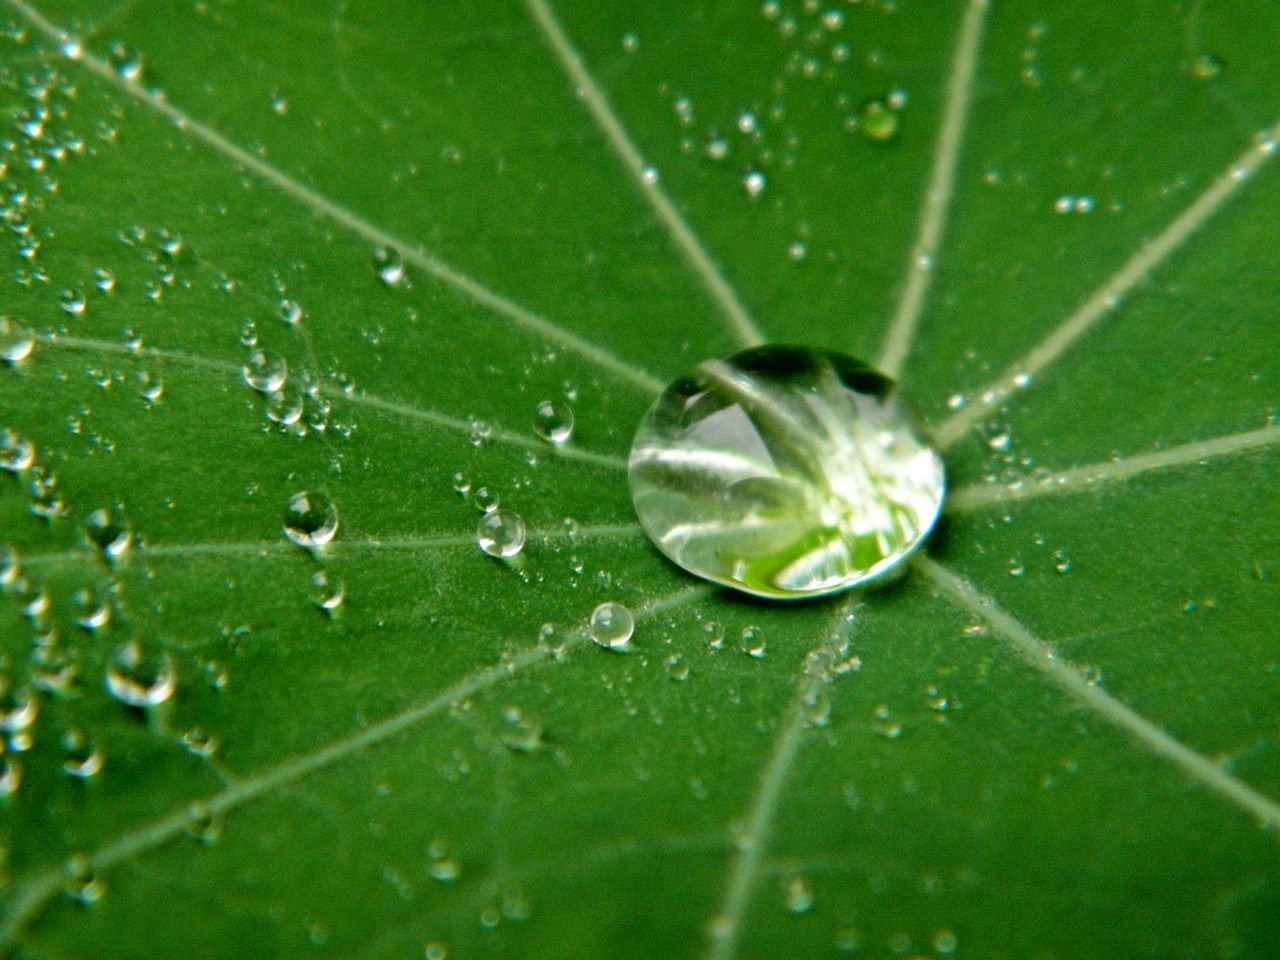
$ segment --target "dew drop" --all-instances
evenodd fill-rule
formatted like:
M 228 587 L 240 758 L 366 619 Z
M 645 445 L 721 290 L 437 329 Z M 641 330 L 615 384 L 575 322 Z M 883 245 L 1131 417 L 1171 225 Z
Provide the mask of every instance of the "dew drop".
M 113 607 L 110 600 L 101 596 L 94 590 L 85 588 L 76 592 L 74 598 L 76 609 L 76 621 L 79 626 L 87 630 L 94 631 L 103 629 L 110 624 L 113 613 Z
M 310 580 L 309 596 L 312 602 L 321 610 L 332 615 L 338 610 L 344 601 L 346 590 L 343 580 L 337 576 L 326 571 L 322 570 L 313 574 Z
M 67 775 L 79 780 L 87 780 L 100 772 L 105 764 L 105 756 L 99 747 L 79 729 L 73 728 L 66 731 L 61 740 L 61 745 L 66 755 L 62 763 L 62 769 Z
M 100 901 L 105 893 L 105 884 L 97 875 L 91 857 L 82 853 L 72 854 L 64 866 L 64 890 L 68 896 L 80 903 L 87 905 Z
M 486 513 L 479 521 L 476 532 L 477 544 L 484 553 L 497 558 L 510 558 L 520 553 L 524 546 L 526 538 L 526 528 L 523 519 L 513 511 L 504 509 L 495 509 Z
M 703 627 L 703 631 L 704 637 L 709 647 L 713 649 L 722 649 L 725 635 L 723 626 L 719 623 L 715 621 L 707 622 Z
M 427 943 L 424 949 L 424 960 L 447 960 L 448 954 L 447 948 L 444 944 L 437 942 Z
M 118 508 L 101 507 L 89 514 L 84 524 L 84 533 L 89 542 L 100 550 L 108 560 L 116 560 L 123 556 L 129 549 L 133 541 L 132 529 Z
M 142 55 L 122 42 L 116 42 L 109 48 L 108 59 L 111 66 L 122 79 L 131 82 L 138 82 L 142 75 L 144 65 Z
M 17 581 L 21 573 L 21 566 L 19 554 L 15 549 L 9 546 L 0 544 L 0 587 L 10 587 Z
M 221 837 L 222 831 L 221 818 L 205 803 L 198 800 L 188 805 L 185 815 L 187 834 L 197 841 L 207 845 L 215 843 Z
M 283 517 L 283 531 L 292 542 L 307 548 L 323 547 L 333 539 L 339 526 L 339 518 L 336 506 L 325 493 L 304 491 L 293 495 L 287 503 Z
M 302 309 L 296 302 L 286 299 L 281 301 L 278 306 L 278 314 L 281 320 L 287 324 L 293 326 L 299 324 L 302 319 L 303 313 Z
M 27 687 L 11 687 L 7 678 L 0 676 L 0 730 L 11 738 L 25 733 L 34 725 L 40 714 L 40 702 L 35 692 Z
M 650 409 L 635 434 L 628 467 L 631 491 L 639 521 L 658 548 L 680 567 L 705 579 L 758 596 L 789 600 L 845 590 L 894 569 L 923 542 L 939 514 L 944 490 L 942 460 L 919 439 L 891 381 L 863 363 L 835 353 L 769 345 L 705 363 L 669 386 Z
M 32 353 L 35 343 L 35 336 L 25 324 L 15 319 L 5 316 L 0 316 L 0 359 L 11 366 L 24 360 Z
M 743 178 L 743 184 L 749 196 L 754 199 L 758 197 L 763 191 L 767 184 L 767 180 L 764 174 L 758 171 L 750 171 Z
M 543 728 L 541 722 L 523 713 L 518 707 L 507 707 L 503 713 L 503 724 L 498 736 L 504 746 L 516 753 L 534 753 L 543 747 Z
M 459 472 L 452 475 L 452 483 L 453 489 L 461 495 L 467 494 L 471 489 L 471 480 L 469 476 L 463 473 Z
M 940 930 L 933 936 L 932 943 L 935 951 L 939 954 L 945 956 L 949 956 L 955 952 L 959 944 L 958 939 L 954 933 L 949 930 Z
M 533 426 L 536 434 L 544 440 L 554 445 L 561 445 L 568 441 L 573 432 L 575 420 L 572 409 L 566 403 L 556 400 L 547 400 L 538 404 L 535 411 Z
M 15 757 L 0 752 L 0 798 L 4 798 L 14 796 L 20 788 L 23 780 L 23 769 L 20 761 Z
M 164 382 L 159 376 L 146 371 L 140 371 L 137 376 L 139 385 L 138 390 L 140 396 L 145 400 L 151 403 L 159 402 L 164 392 Z
M 1064 550 L 1055 550 L 1051 557 L 1055 569 L 1059 574 L 1064 574 L 1070 571 L 1072 566 L 1072 562 Z
M 289 427 L 298 424 L 302 418 L 304 410 L 305 402 L 303 393 L 287 385 L 284 389 L 268 394 L 265 412 L 268 419 L 284 427 Z
M 10 430 L 5 430 L 0 433 L 0 470 L 16 473 L 29 469 L 35 463 L 35 448 L 33 444 L 18 434 Z
M 215 754 L 220 744 L 218 739 L 200 727 L 193 727 L 182 734 L 182 743 L 192 755 L 206 758 Z
M 813 905 L 814 897 L 811 887 L 804 877 L 795 877 L 787 884 L 785 896 L 785 906 L 788 911 L 799 914 L 807 912 Z
M 491 490 L 488 486 L 483 486 L 476 489 L 473 495 L 473 501 L 478 509 L 482 512 L 487 513 L 492 512 L 498 509 L 500 504 L 500 498 L 496 491 Z
M 146 654 L 137 642 L 129 642 L 118 648 L 112 657 L 106 676 L 106 686 L 109 693 L 117 700 L 127 706 L 138 708 L 156 707 L 168 701 L 173 695 L 177 686 L 177 672 L 172 660 L 167 653 Z
M 898 134 L 900 124 L 899 115 L 890 104 L 880 99 L 873 99 L 866 102 L 861 110 L 859 127 L 864 136 L 876 142 L 889 142 Z
M 373 252 L 373 266 L 378 279 L 387 286 L 396 286 L 402 283 L 406 276 L 406 269 L 403 259 L 398 251 L 392 248 L 379 247 Z
M 38 516 L 48 519 L 55 517 L 66 511 L 66 505 L 59 492 L 59 482 L 56 474 L 36 464 L 26 472 L 26 484 L 30 510 Z
M 746 626 L 739 634 L 739 648 L 746 654 L 756 659 L 763 659 L 766 652 L 766 644 L 761 630 L 755 626 Z
M 1020 577 L 1024 575 L 1026 571 L 1025 564 L 1018 558 L 1012 558 L 1009 562 L 1009 572 L 1011 576 Z
M 1215 78 L 1221 74 L 1223 69 L 1223 62 L 1218 56 L 1210 52 L 1200 53 L 1194 60 L 1191 69 L 1192 75 L 1198 80 L 1207 80 Z
M 271 351 L 259 349 L 250 349 L 243 364 L 243 376 L 246 384 L 255 390 L 267 394 L 272 394 L 281 390 L 287 381 L 287 363 L 283 357 Z
M 589 623 L 589 634 L 592 640 L 601 647 L 620 650 L 628 645 L 634 632 L 634 619 L 630 610 L 624 605 L 614 602 L 606 602 L 597 606 L 591 615 Z

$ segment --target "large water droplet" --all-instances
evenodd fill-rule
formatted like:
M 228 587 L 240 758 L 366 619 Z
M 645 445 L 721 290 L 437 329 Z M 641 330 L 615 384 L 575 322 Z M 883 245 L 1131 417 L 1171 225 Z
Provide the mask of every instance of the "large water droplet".
M 9 364 L 16 364 L 27 358 L 34 348 L 35 338 L 31 331 L 25 324 L 6 316 L 0 316 L 0 359 Z
M 406 273 L 404 262 L 399 252 L 391 248 L 376 248 L 373 255 L 373 264 L 376 275 L 385 285 L 394 286 L 399 284 L 404 280 Z
M 526 538 L 526 528 L 523 519 L 513 511 L 502 509 L 496 509 L 485 514 L 481 519 L 477 527 L 477 543 L 483 552 L 493 557 L 504 558 L 512 557 L 520 553 L 524 546 Z
M 174 694 L 177 684 L 176 668 L 167 653 L 147 654 L 137 642 L 130 642 L 118 648 L 112 658 L 106 674 L 106 688 L 115 699 L 128 706 L 139 708 L 155 707 L 169 700 Z
M 938 517 L 944 490 L 942 461 L 917 435 L 891 380 L 864 364 L 843 355 L 794 347 L 764 346 L 705 363 L 672 384 L 654 404 L 637 430 L 630 457 L 630 487 L 638 517 L 654 543 L 672 560 L 694 575 L 759 596 L 789 600 L 822 595 L 854 587 L 897 566 L 920 545 Z
M 596 607 L 589 620 L 589 633 L 592 640 L 600 646 L 615 649 L 623 648 L 629 643 L 634 631 L 634 619 L 630 610 L 624 605 L 614 602 L 605 602 Z
M 339 518 L 336 506 L 328 496 L 322 493 L 304 491 L 292 496 L 286 506 L 283 518 L 283 528 L 287 537 L 296 544 L 307 548 L 322 547 L 332 540 L 338 528 Z
M 572 409 L 566 404 L 557 400 L 549 400 L 539 403 L 535 411 L 534 428 L 539 437 L 555 445 L 563 444 L 569 440 L 574 428 L 574 415 Z

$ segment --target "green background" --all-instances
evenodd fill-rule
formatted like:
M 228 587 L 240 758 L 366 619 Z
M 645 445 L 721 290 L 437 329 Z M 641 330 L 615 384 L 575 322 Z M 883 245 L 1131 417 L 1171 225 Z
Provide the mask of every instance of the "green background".
M 30 513 L 25 478 L 0 476 L 0 536 L 52 608 L 37 622 L 0 596 L 0 657 L 9 697 L 33 681 L 32 642 L 53 632 L 77 679 L 63 695 L 42 691 L 30 749 L 5 755 L 24 781 L 0 806 L 0 953 L 31 960 L 83 957 L 720 957 L 708 930 L 729 909 L 738 957 L 1263 958 L 1280 956 L 1280 865 L 1276 830 L 1097 709 L 1105 701 L 1140 714 L 1257 794 L 1280 796 L 1280 527 L 1274 446 L 948 515 L 927 550 L 1095 682 L 1072 692 L 919 566 L 883 590 L 802 605 L 770 605 L 697 589 L 637 532 L 621 463 L 652 392 L 562 342 L 575 335 L 661 383 L 739 343 L 521 3 L 46 0 L 38 14 L 80 37 L 88 57 L 71 61 L 28 10 L 1 4 L 4 309 L 43 337 L 30 359 L 0 371 L 0 426 L 32 440 L 66 509 L 49 522 Z M 553 11 L 645 159 L 768 339 L 838 349 L 874 361 L 896 308 L 931 168 L 964 4 L 921 0 L 757 3 L 559 1 Z M 987 14 L 946 231 L 903 387 L 933 425 L 1038 344 L 1280 119 L 1280 22 L 1273 4 L 996 0 Z M 1275 320 L 1280 172 L 1266 165 L 1091 332 L 946 458 L 953 488 L 1055 471 L 1267 427 L 1280 407 L 1280 341 Z M 321 430 L 281 431 L 239 374 L 245 321 L 333 406 Z M 114 650 L 130 641 L 175 663 L 180 683 L 171 702 L 145 716 L 109 698 L 102 677 Z M 495 492 L 530 525 L 529 546 L 506 565 L 475 549 L 476 505 L 453 490 L 456 471 Z M 316 557 L 284 540 L 283 505 L 299 490 L 327 492 L 342 516 L 336 541 Z M 606 599 L 628 604 L 641 618 L 629 652 L 582 643 L 582 623 Z M 422 268 L 421 250 L 552 325 L 544 337 Z M 112 565 L 85 542 L 81 524 L 102 506 L 123 510 L 137 543 Z M 535 406 L 570 391 L 578 426 L 563 456 L 534 436 Z M 865 101 L 905 94 L 896 135 L 881 143 L 857 127 Z M 61 770 L 72 728 L 101 748 L 106 766 L 83 783 Z M 407 283 L 385 286 L 370 265 L 376 235 L 393 237 L 409 258 Z M 346 601 L 329 617 L 308 598 L 318 568 L 345 581 Z M 111 625 L 93 632 L 77 626 L 82 589 L 113 604 Z M 73 856 L 103 891 L 87 906 L 62 892 Z M 139 87 L 111 79 L 94 64 L 137 65 Z M 279 320 L 283 298 L 303 307 L 298 328 Z M 1088 212 L 1057 212 L 1061 197 L 1090 197 Z M 762 658 L 742 652 L 747 627 L 766 642 Z M 164 381 L 159 401 L 142 398 L 143 375 Z M 145 89 L 202 127 L 178 125 Z M 495 432 L 473 444 L 472 418 Z

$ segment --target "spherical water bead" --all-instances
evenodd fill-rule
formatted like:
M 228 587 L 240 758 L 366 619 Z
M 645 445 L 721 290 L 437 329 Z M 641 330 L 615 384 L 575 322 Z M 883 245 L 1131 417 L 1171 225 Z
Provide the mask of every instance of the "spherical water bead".
M 126 553 L 132 544 L 133 536 L 131 527 L 118 509 L 103 507 L 94 511 L 87 517 L 83 527 L 86 538 L 110 560 L 118 559 Z
M 301 420 L 304 410 L 304 395 L 299 391 L 287 385 L 284 389 L 268 394 L 265 410 L 267 418 L 273 422 L 285 427 L 293 426 Z
M 538 436 L 554 445 L 560 445 L 568 441 L 574 429 L 574 415 L 572 409 L 565 403 L 555 400 L 549 400 L 539 403 L 536 409 L 533 426 Z
M 20 321 L 6 316 L 0 316 L 0 360 L 11 365 L 17 364 L 27 358 L 34 348 L 35 338 L 30 329 Z
M 14 584 L 19 578 L 21 574 L 21 566 L 19 554 L 14 548 L 7 545 L 0 544 L 0 587 L 8 587 Z
M 72 728 L 63 735 L 61 744 L 66 756 L 62 764 L 62 769 L 67 775 L 79 780 L 87 780 L 101 771 L 105 764 L 105 757 L 101 749 L 78 729 Z
M 476 534 L 478 545 L 482 551 L 492 557 L 503 558 L 513 557 L 520 553 L 524 546 L 526 538 L 526 527 L 522 518 L 512 510 L 496 509 L 485 514 L 478 523 Z
M 0 431 L 0 470 L 16 473 L 29 469 L 35 463 L 35 448 L 33 444 L 18 434 L 10 430 Z
M 619 649 L 627 646 L 634 632 L 634 618 L 630 610 L 624 605 L 614 602 L 605 602 L 596 607 L 589 620 L 589 635 L 594 642 L 602 647 L 613 649 Z
M 861 362 L 839 354 L 796 347 L 763 346 L 703 364 L 668 387 L 645 416 L 634 439 L 628 468 L 632 497 L 641 524 L 660 550 L 689 573 L 760 597 L 798 599 L 833 593 L 864 583 L 898 566 L 922 543 L 939 515 L 945 486 L 941 458 L 919 438 L 891 380 Z
M 899 127 L 899 114 L 883 100 L 873 99 L 864 104 L 860 118 L 860 129 L 866 138 L 879 142 L 888 142 L 897 135 Z
M 398 251 L 391 248 L 376 248 L 373 255 L 373 264 L 375 272 L 379 280 L 388 286 L 396 286 L 405 280 L 406 269 L 402 258 Z
M 272 394 L 281 390 L 287 381 L 287 363 L 285 359 L 274 352 L 258 349 L 250 349 L 243 365 L 243 376 L 247 385 L 263 394 Z
M 167 654 L 145 654 L 139 644 L 131 642 L 119 647 L 112 658 L 106 674 L 106 688 L 115 699 L 127 706 L 138 708 L 156 707 L 172 698 L 177 686 L 177 672 L 172 660 Z
M 27 687 L 10 687 L 8 680 L 0 675 L 0 731 L 11 738 L 24 733 L 32 727 L 40 714 L 40 702 L 35 692 Z
M 303 314 L 302 308 L 295 301 L 285 299 L 280 302 L 278 308 L 278 313 L 282 321 L 291 326 L 295 326 L 301 321 Z
M 500 498 L 497 492 L 492 490 L 488 486 L 483 486 L 476 489 L 473 495 L 473 500 L 477 508 L 484 513 L 489 513 L 497 510 L 500 504 Z
M 333 539 L 339 526 L 338 510 L 332 500 L 324 493 L 304 491 L 293 495 L 287 503 L 283 517 L 283 531 L 292 542 L 307 548 L 323 547 Z
M 9 797 L 15 795 L 21 787 L 23 776 L 22 766 L 19 760 L 6 754 L 0 754 L 0 798 Z
M 331 614 L 338 610 L 345 598 L 345 585 L 342 579 L 337 576 L 321 569 L 312 575 L 310 582 L 310 597 L 312 601 L 320 610 Z

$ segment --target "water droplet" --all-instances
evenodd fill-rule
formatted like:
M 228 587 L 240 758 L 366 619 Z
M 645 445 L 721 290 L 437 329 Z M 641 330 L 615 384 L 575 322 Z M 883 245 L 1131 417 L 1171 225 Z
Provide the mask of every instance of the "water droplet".
M 1069 572 L 1072 566 L 1071 560 L 1063 550 L 1057 550 L 1053 552 L 1051 559 L 1056 571 L 1063 574 Z
M 887 142 L 893 139 L 899 131 L 900 121 L 898 112 L 882 99 L 873 99 L 866 102 L 861 110 L 859 127 L 864 136 L 876 142 Z
M 339 518 L 336 506 L 325 493 L 304 491 L 293 495 L 287 503 L 283 517 L 283 531 L 292 542 L 307 548 L 323 547 L 333 539 L 339 526 Z
M 793 913 L 805 913 L 813 906 L 814 900 L 813 892 L 806 879 L 802 877 L 795 877 L 788 884 L 786 889 L 785 900 L 786 909 Z
M 282 389 L 287 379 L 287 363 L 283 357 L 271 351 L 258 349 L 250 349 L 243 364 L 243 376 L 246 384 L 252 388 L 265 394 L 276 393 Z
M 542 737 L 543 730 L 541 722 L 526 715 L 518 707 L 507 707 L 503 713 L 503 724 L 499 734 L 499 739 L 508 749 L 518 753 L 532 753 L 542 748 L 543 744 Z
M 118 559 L 126 553 L 132 544 L 133 538 L 132 530 L 119 508 L 102 507 L 94 511 L 87 517 L 83 528 L 86 538 L 110 560 Z
M 0 676 L 0 730 L 11 738 L 24 733 L 32 727 L 40 714 L 40 702 L 35 692 L 27 687 L 11 687 L 7 678 Z
M 138 82 L 142 76 L 144 65 L 142 55 L 122 42 L 116 42 L 110 48 L 108 54 L 109 63 L 121 78 L 130 82 Z
M 0 587 L 10 587 L 17 581 L 21 573 L 20 559 L 17 551 L 12 547 L 0 544 Z
M 35 461 L 35 448 L 32 443 L 13 431 L 5 430 L 0 433 L 0 470 L 17 473 L 29 469 Z
M 500 498 L 496 491 L 492 490 L 485 485 L 476 489 L 473 495 L 473 501 L 478 509 L 483 512 L 488 513 L 497 510 L 500 504 Z
M 145 400 L 151 403 L 156 403 L 162 398 L 164 391 L 164 382 L 158 375 L 145 371 L 140 371 L 137 375 L 139 395 Z
M 127 706 L 139 708 L 155 707 L 169 700 L 174 694 L 177 684 L 176 669 L 168 653 L 146 654 L 137 642 L 130 642 L 117 649 L 111 660 L 106 676 L 106 686 L 109 693 L 116 699 Z
M 605 648 L 618 649 L 626 647 L 629 643 L 634 631 L 634 619 L 630 610 L 624 605 L 614 602 L 605 602 L 596 607 L 589 620 L 589 635 L 595 643 Z
M 345 598 L 345 584 L 340 577 L 323 570 L 314 573 L 310 580 L 309 596 L 312 602 L 321 610 L 327 613 L 332 614 L 338 610 Z
M 64 889 L 68 896 L 85 905 L 96 903 L 105 895 L 105 884 L 97 875 L 91 858 L 82 852 L 72 855 L 65 864 L 64 871 L 65 878 Z
M 703 631 L 705 639 L 709 647 L 713 649 L 722 649 L 724 638 L 724 630 L 722 625 L 715 621 L 707 622 L 703 627 Z
M 639 39 L 637 35 L 630 32 L 622 36 L 622 47 L 625 53 L 633 53 L 639 48 Z
M 742 651 L 753 658 L 761 659 L 765 656 L 766 644 L 760 629 L 754 626 L 746 626 L 739 635 L 739 646 Z
M 10 797 L 16 794 L 21 786 L 23 778 L 23 770 L 20 760 L 0 752 L 0 798 Z
M 28 327 L 21 322 L 6 316 L 0 316 L 0 359 L 11 366 L 25 360 L 32 352 L 35 344 L 35 336 Z
M 38 516 L 49 519 L 59 515 L 65 511 L 66 506 L 59 493 L 58 475 L 36 464 L 26 472 L 26 484 L 30 510 Z
M 24 577 L 18 577 L 12 585 L 12 592 L 22 614 L 33 620 L 37 620 L 49 610 L 50 604 L 50 599 L 48 591 L 43 585 Z
M 807 246 L 802 242 L 796 241 L 791 244 L 788 249 L 788 255 L 790 259 L 796 262 L 802 261 L 807 255 Z
M 853 587 L 896 567 L 919 546 L 938 517 L 944 489 L 942 460 L 917 437 L 892 381 L 860 362 L 838 354 L 790 347 L 751 348 L 728 358 L 706 362 L 668 387 L 643 419 L 632 446 L 629 474 L 634 507 L 647 534 L 671 560 L 695 575 L 754 595 L 782 599 L 822 595 Z
M 440 883 L 449 883 L 454 881 L 461 875 L 461 864 L 449 856 L 446 843 L 442 840 L 437 839 L 430 844 L 427 851 L 429 860 L 428 875 L 434 880 Z
M 69 289 L 62 291 L 60 298 L 61 308 L 70 315 L 77 316 L 84 314 L 87 308 L 87 301 L 82 291 Z
M 76 621 L 78 625 L 87 630 L 93 631 L 102 629 L 110 624 L 113 613 L 113 606 L 111 600 L 98 594 L 95 590 L 83 588 L 75 593 L 74 599 L 76 610 Z
M 533 426 L 538 436 L 554 445 L 560 445 L 568 441 L 573 431 L 575 419 L 572 409 L 565 403 L 555 400 L 549 400 L 539 403 L 536 409 Z
M 207 758 L 215 754 L 220 744 L 218 739 L 200 727 L 193 727 L 182 734 L 182 742 L 189 752 L 195 756 Z
M 523 519 L 513 511 L 502 509 L 495 509 L 485 514 L 478 523 L 476 534 L 478 545 L 482 551 L 492 557 L 503 558 L 513 557 L 520 553 L 524 546 L 526 538 L 526 528 Z
M 958 939 L 954 933 L 948 930 L 940 930 L 933 936 L 932 943 L 935 951 L 939 954 L 946 956 L 954 953 L 958 947 Z
M 80 730 L 73 728 L 66 731 L 61 740 L 61 744 L 66 756 L 62 764 L 62 769 L 67 775 L 80 780 L 86 780 L 100 772 L 105 764 L 105 757 L 101 749 Z
M 265 412 L 267 418 L 283 427 L 290 427 L 299 423 L 304 412 L 305 400 L 304 395 L 289 384 L 284 389 L 268 394 Z
M 1100 669 L 1092 665 L 1081 665 L 1078 669 L 1081 676 L 1086 686 L 1093 687 L 1100 683 L 1102 679 L 1102 674 Z
M 453 474 L 452 481 L 453 489 L 461 495 L 467 494 L 471 488 L 471 480 L 468 475 L 460 472 Z
M 1024 575 L 1026 570 L 1025 564 L 1018 558 L 1012 558 L 1009 562 L 1009 572 L 1011 576 L 1020 577 Z
M 433 942 L 426 945 L 424 949 L 424 960 L 447 960 L 448 954 L 447 947 L 443 944 L 437 942 Z
M 283 322 L 292 326 L 297 324 L 301 321 L 303 314 L 302 308 L 295 302 L 291 300 L 286 299 L 279 302 L 278 315 Z
M 1191 68 L 1192 75 L 1198 80 L 1207 80 L 1215 78 L 1221 74 L 1224 64 L 1218 56 L 1210 52 L 1203 52 L 1194 59 Z
M 754 199 L 760 195 L 767 185 L 767 180 L 764 174 L 758 171 L 750 171 L 743 178 L 743 184 L 749 196 Z
M 188 805 L 185 812 L 186 826 L 186 831 L 188 835 L 206 845 L 214 843 L 221 837 L 222 829 L 221 818 L 205 803 L 198 800 Z
M 397 250 L 390 248 L 376 248 L 373 254 L 373 264 L 375 272 L 379 280 L 388 286 L 396 286 L 402 283 L 406 276 L 406 269 L 403 259 Z
M 833 939 L 833 944 L 836 950 L 842 953 L 853 953 L 861 950 L 863 943 L 862 935 L 855 928 L 839 928 L 835 933 Z
M 895 718 L 889 708 L 885 705 L 878 705 L 873 712 L 873 721 L 872 728 L 877 735 L 887 739 L 896 739 L 900 737 L 903 731 L 903 724 Z

